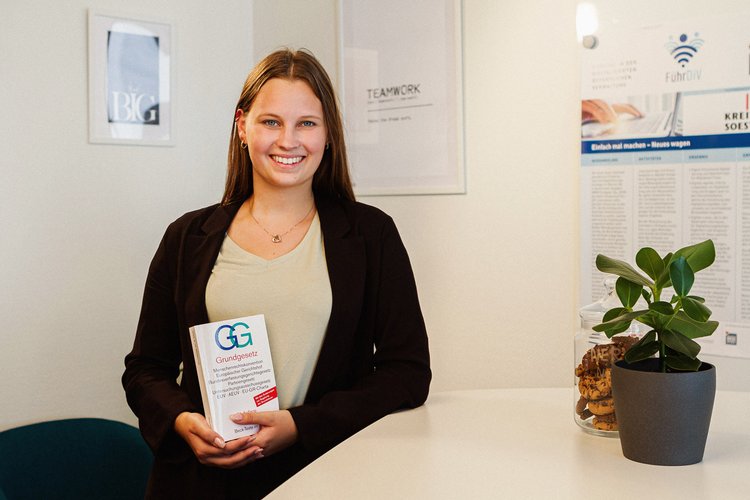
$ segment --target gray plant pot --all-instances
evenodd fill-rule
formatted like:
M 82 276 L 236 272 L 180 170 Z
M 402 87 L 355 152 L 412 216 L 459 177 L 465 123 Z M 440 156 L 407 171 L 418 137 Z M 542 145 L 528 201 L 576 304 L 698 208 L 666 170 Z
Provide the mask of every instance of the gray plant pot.
M 630 364 L 619 360 L 612 367 L 612 387 L 623 455 L 633 461 L 655 465 L 688 465 L 702 461 L 710 423 L 716 388 L 716 368 L 705 361 L 697 372 L 662 373 L 658 371 L 658 359 L 653 358 Z

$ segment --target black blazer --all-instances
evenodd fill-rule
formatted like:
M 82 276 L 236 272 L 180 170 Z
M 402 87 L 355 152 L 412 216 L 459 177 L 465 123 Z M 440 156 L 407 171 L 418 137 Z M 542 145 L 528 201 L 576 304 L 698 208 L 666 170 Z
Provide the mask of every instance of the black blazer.
M 299 440 L 293 447 L 237 470 L 229 471 L 200 465 L 187 445 L 173 430 L 174 419 L 183 411 L 204 412 L 188 331 L 189 326 L 208 322 L 205 300 L 205 288 L 225 234 L 241 203 L 224 206 L 216 205 L 185 214 L 168 227 L 149 269 L 133 350 L 125 358 L 126 367 L 122 380 L 129 404 L 139 420 L 140 430 L 156 457 L 148 492 L 151 498 L 260 498 L 325 451 L 393 410 L 420 406 L 426 399 L 431 378 L 427 338 L 410 262 L 392 219 L 378 209 L 363 204 L 316 196 L 332 293 L 332 311 L 317 364 L 303 405 L 289 409 L 299 430 Z M 180 362 L 184 367 L 181 383 L 176 384 Z

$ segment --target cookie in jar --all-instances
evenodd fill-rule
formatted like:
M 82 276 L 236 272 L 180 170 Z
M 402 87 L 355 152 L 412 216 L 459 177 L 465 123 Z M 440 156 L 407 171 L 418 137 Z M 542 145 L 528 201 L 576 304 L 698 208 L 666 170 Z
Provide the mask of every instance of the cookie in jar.
M 618 430 L 616 412 L 616 403 L 612 397 L 611 368 L 616 361 L 623 359 L 625 352 L 639 340 L 638 324 L 634 322 L 629 330 L 610 339 L 604 333 L 594 332 L 593 327 L 601 322 L 604 314 L 608 310 L 619 305 L 619 301 L 614 290 L 615 286 L 615 279 L 607 279 L 604 283 L 606 294 L 598 301 L 580 309 L 581 327 L 575 338 L 574 391 L 575 407 L 574 420 L 585 431 L 594 435 L 618 437 Z
M 616 416 L 616 409 L 615 402 L 612 396 L 611 367 L 616 361 L 623 359 L 625 352 L 639 340 L 636 335 L 614 336 L 609 342 L 595 345 L 586 351 L 575 370 L 577 382 L 578 399 L 576 403 L 576 409 L 577 423 L 586 429 L 593 430 L 595 434 L 614 432 L 618 431 Z

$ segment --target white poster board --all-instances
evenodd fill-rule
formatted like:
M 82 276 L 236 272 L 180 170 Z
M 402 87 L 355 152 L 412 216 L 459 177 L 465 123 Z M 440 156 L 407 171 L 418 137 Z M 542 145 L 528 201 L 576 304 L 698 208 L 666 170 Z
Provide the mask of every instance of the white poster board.
M 750 358 L 750 48 L 749 14 L 745 16 L 707 18 L 672 21 L 643 28 L 604 25 L 596 35 L 599 43 L 592 49 L 582 49 L 581 229 L 581 304 L 591 303 L 603 295 L 603 275 L 594 267 L 597 253 L 632 262 L 636 250 L 651 245 L 660 255 L 711 237 L 717 248 L 716 264 L 700 273 L 693 293 L 705 297 L 721 327 L 711 337 L 700 339 L 705 354 Z M 618 120 L 605 124 L 595 119 L 596 108 L 604 102 L 615 109 Z
M 461 46 L 461 0 L 420 0 L 405 2 L 398 0 L 340 0 L 341 39 L 339 76 L 348 150 L 355 192 L 360 195 L 465 193 L 463 145 Z

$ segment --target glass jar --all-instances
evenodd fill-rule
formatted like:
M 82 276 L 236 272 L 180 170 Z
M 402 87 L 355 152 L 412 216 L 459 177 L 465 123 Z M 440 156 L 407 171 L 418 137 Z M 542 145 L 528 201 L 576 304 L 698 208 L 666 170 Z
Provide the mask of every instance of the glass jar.
M 626 350 L 639 340 L 640 330 L 637 323 L 633 322 L 627 331 L 608 338 L 605 333 L 595 332 L 592 327 L 601 323 L 604 315 L 610 309 L 622 306 L 615 290 L 616 278 L 607 278 L 604 282 L 606 293 L 601 299 L 580 309 L 580 328 L 575 337 L 574 392 L 574 419 L 579 426 L 588 433 L 601 436 L 619 437 L 614 403 L 611 390 L 611 365 L 616 361 L 622 359 Z

